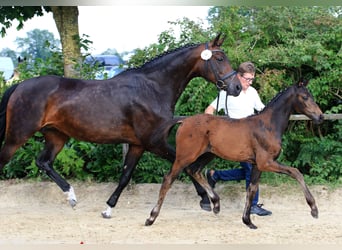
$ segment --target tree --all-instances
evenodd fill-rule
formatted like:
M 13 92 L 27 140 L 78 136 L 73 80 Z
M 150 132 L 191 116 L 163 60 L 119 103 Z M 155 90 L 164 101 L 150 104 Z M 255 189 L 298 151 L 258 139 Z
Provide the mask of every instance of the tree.
M 53 34 L 47 30 L 43 30 L 35 29 L 34 30 L 27 32 L 27 37 L 18 38 L 17 37 L 15 41 L 21 50 L 21 56 L 23 57 L 35 59 L 36 58 L 46 59 L 51 56 L 51 52 L 59 49 L 60 43 L 58 39 L 55 39 Z
M 56 25 L 60 35 L 62 46 L 62 50 L 64 58 L 64 72 L 66 76 L 75 77 L 79 76 L 79 72 L 75 71 L 75 64 L 79 64 L 81 62 L 80 41 L 79 31 L 78 24 L 78 14 L 79 14 L 77 6 L 51 6 Z
M 268 100 L 286 86 L 301 78 L 306 78 L 311 80 L 310 88 L 323 110 L 330 110 L 337 99 L 341 99 L 341 71 L 342 63 L 341 56 L 342 30 L 341 7 L 324 7 L 320 6 L 300 7 L 269 6 L 265 7 L 227 7 L 213 7 L 210 11 L 208 19 L 212 22 L 212 30 L 220 30 L 228 34 L 229 40 L 224 45 L 233 63 L 249 60 L 255 62 L 259 73 L 255 84 L 260 90 L 263 100 Z
M 61 40 L 64 65 L 64 75 L 67 77 L 76 77 L 80 75 L 74 67 L 81 61 L 80 40 L 78 26 L 78 6 L 5 6 L 0 6 L 0 25 L 1 29 L 0 32 L 2 37 L 6 35 L 6 29 L 11 27 L 13 21 L 18 19 L 19 23 L 17 29 L 23 28 L 24 22 L 36 16 L 42 16 L 46 12 L 52 12 Z
M 16 67 L 18 63 L 18 59 L 15 51 L 8 48 L 3 48 L 0 52 L 0 56 L 9 57 L 11 57 L 12 60 L 15 67 Z

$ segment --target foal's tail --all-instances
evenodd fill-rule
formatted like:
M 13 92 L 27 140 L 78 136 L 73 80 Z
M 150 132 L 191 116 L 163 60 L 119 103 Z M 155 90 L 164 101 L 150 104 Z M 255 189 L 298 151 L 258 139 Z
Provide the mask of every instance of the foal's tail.
M 7 105 L 10 97 L 16 88 L 17 88 L 18 84 L 14 84 L 16 85 L 13 85 L 6 90 L 1 100 L 0 105 L 0 147 L 5 137 L 6 125 L 6 117 Z
M 182 120 L 186 118 L 184 117 L 174 117 L 174 118 L 165 122 L 160 126 L 159 126 L 151 139 L 152 145 L 155 141 L 156 143 L 162 136 L 162 140 L 167 141 L 169 135 L 172 128 L 177 124 L 181 123 Z

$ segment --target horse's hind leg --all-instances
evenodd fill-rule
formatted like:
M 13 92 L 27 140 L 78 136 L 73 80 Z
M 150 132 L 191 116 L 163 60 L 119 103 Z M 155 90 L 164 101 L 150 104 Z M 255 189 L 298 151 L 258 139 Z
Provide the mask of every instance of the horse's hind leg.
M 45 138 L 45 146 L 43 150 L 40 154 L 36 161 L 36 165 L 37 165 L 39 169 L 43 170 L 68 196 L 69 203 L 73 208 L 77 202 L 76 196 L 72 187 L 69 183 L 58 174 L 53 168 L 53 163 L 57 154 L 61 151 L 65 143 L 69 138 L 69 137 L 61 133 L 56 130 L 46 130 L 42 131 Z
M 195 180 L 193 176 L 189 175 L 194 185 L 198 195 L 201 197 L 200 206 L 203 210 L 208 211 L 210 212 L 211 210 L 210 200 L 207 194 L 207 191 Z M 206 165 L 215 158 L 215 155 L 211 153 L 207 152 L 207 153 L 201 155 L 196 161 L 191 164 L 188 168 L 200 171 L 204 168 L 205 164 Z
M 197 165 L 195 168 L 196 165 L 193 164 L 186 168 L 185 167 L 186 172 L 200 185 L 201 189 L 205 190 L 210 199 L 214 206 L 212 211 L 216 214 L 218 214 L 220 210 L 220 199 L 218 195 L 211 187 L 206 180 L 201 172 L 201 165 Z M 197 185 L 195 185 L 197 191 L 199 190 Z M 208 159 L 213 159 L 213 157 Z
M 125 158 L 123 170 L 122 174 L 120 178 L 118 186 L 110 197 L 107 202 L 108 208 L 104 211 L 102 213 L 103 218 L 111 218 L 111 213 L 112 208 L 116 205 L 119 198 L 123 190 L 128 184 L 132 176 L 134 170 L 144 151 L 143 147 L 132 145 L 130 145 L 127 153 Z
M 10 143 L 6 141 L 1 150 L 0 155 L 0 171 L 2 170 L 4 166 L 8 163 L 14 154 L 15 152 L 22 144 Z
M 158 201 L 154 208 L 151 210 L 150 217 L 145 221 L 145 225 L 148 226 L 152 225 L 156 219 L 160 212 L 160 210 L 167 192 L 171 187 L 172 184 L 179 174 L 182 169 L 181 169 L 180 165 L 174 164 L 173 165 L 170 171 L 167 175 L 165 175 L 160 189 Z

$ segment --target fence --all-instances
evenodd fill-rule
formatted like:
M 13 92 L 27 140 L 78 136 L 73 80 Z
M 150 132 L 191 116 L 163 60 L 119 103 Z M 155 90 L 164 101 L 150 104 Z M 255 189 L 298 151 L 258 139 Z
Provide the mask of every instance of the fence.
M 342 114 L 324 114 L 324 119 L 327 120 L 338 120 L 342 119 Z M 311 120 L 310 118 L 305 115 L 299 114 L 297 115 L 292 115 L 290 116 L 290 120 Z M 122 144 L 123 150 L 123 161 L 124 163 L 126 152 L 127 154 L 128 148 L 128 144 L 124 144 L 126 143 Z M 184 116 L 179 116 L 182 117 Z
M 342 119 L 342 114 L 324 114 L 324 119 L 327 120 L 338 120 Z M 290 118 L 290 120 L 312 120 L 309 118 L 305 115 L 291 115 Z

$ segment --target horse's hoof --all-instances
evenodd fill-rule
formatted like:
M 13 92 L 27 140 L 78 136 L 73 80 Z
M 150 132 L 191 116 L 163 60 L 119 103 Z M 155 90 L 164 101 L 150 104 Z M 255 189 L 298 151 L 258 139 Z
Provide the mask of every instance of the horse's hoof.
M 111 215 L 106 213 L 106 211 L 103 211 L 101 214 L 103 218 L 108 219 L 112 218 L 111 217 Z
M 74 208 L 76 206 L 77 202 L 76 200 L 72 199 L 70 201 L 69 199 L 69 203 L 72 208 Z
M 211 207 L 210 203 L 205 203 L 201 201 L 200 202 L 200 207 L 204 210 L 210 212 L 211 211 Z
M 155 222 L 153 220 L 149 219 L 148 218 L 145 222 L 145 226 L 150 226 Z
M 317 210 L 312 210 L 311 213 L 312 217 L 317 219 L 318 217 L 318 210 L 316 209 Z

